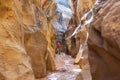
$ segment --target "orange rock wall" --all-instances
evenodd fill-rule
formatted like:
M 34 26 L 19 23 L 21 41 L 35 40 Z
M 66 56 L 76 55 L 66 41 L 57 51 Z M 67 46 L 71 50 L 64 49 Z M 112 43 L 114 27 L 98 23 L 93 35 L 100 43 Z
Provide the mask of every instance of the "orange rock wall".
M 55 35 L 56 35 L 54 30 L 52 26 L 52 20 L 56 14 L 55 8 L 56 10 L 56 4 L 54 0 L 48 0 L 50 1 L 44 0 L 0 0 L 0 45 L 0 80 L 34 80 L 34 78 L 39 78 L 45 76 L 48 70 L 50 71 L 54 71 L 55 70 L 55 66 L 54 62 L 53 57 L 55 53 L 54 49 L 55 47 L 55 42 L 56 38 Z M 45 65 L 49 65 L 48 67 Z

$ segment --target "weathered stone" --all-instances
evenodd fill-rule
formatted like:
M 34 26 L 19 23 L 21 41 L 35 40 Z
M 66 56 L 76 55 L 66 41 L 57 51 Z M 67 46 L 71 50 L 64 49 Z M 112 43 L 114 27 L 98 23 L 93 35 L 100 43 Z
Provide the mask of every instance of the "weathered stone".
M 53 56 L 51 56 L 50 52 L 48 51 L 50 50 L 48 50 L 46 58 L 47 59 L 46 64 L 46 69 L 49 71 L 55 71 L 55 66 L 56 68 L 53 58 L 54 60 Z
M 90 1 L 86 0 L 82 1 L 84 0 L 71 0 L 71 2 L 70 2 L 73 13 L 72 17 L 70 21 L 68 31 L 66 32 L 66 36 L 70 36 L 78 25 L 81 23 L 81 19 L 84 14 L 90 9 L 94 6 L 94 0 L 88 0 Z M 74 36 L 70 39 L 66 41 L 68 50 L 68 54 L 73 55 L 71 56 L 76 57 L 77 53 L 79 52 L 80 44 L 84 44 L 85 40 L 87 36 L 86 37 L 87 29 L 83 29 L 83 30 L 79 32 L 76 36 L 77 37 Z
M 90 34 L 88 42 L 89 52 L 89 60 L 91 69 L 92 77 L 93 80 L 119 80 L 120 78 L 120 68 L 119 70 L 120 64 L 120 32 L 120 1 L 118 0 L 110 0 L 109 3 L 98 12 L 95 19 L 92 24 L 89 32 Z
M 34 76 L 33 73 L 29 60 L 30 60 L 26 52 L 26 51 L 23 46 L 25 45 L 21 44 L 25 42 L 21 41 L 25 38 L 24 37 L 22 34 L 23 34 L 21 25 L 20 24 L 16 19 L 16 17 L 14 1 L 10 0 L 4 1 L 0 0 L 0 11 L 3 13 L 0 13 L 1 16 L 0 21 L 0 46 L 1 44 L 0 49 L 0 71 L 1 77 L 0 75 L 0 80 L 22 80 L 20 79 L 25 80 L 34 80 Z
M 42 77 L 47 74 L 47 70 L 51 71 L 55 70 L 55 65 L 53 59 L 53 54 L 55 54 L 54 47 L 55 49 L 55 39 L 57 39 L 53 37 L 55 34 L 55 32 L 52 27 L 52 17 L 53 19 L 56 12 L 55 9 L 56 9 L 56 5 L 54 0 L 46 1 L 48 0 L 33 0 L 35 1 L 29 0 L 4 0 L 6 1 L 0 0 L 0 16 L 1 14 L 0 21 L 0 66 L 0 80 L 34 80 L 34 75 L 38 78 Z M 50 68 L 46 67 L 46 65 L 49 65 Z M 49 52 L 48 54 L 48 50 L 49 48 Z M 48 56 L 48 57 L 45 56 L 49 55 Z
M 45 60 L 47 53 L 47 41 L 45 37 L 41 32 L 37 31 L 37 32 L 26 34 L 25 35 L 25 44 L 26 50 L 28 54 L 31 58 L 32 65 L 34 73 L 36 78 L 38 78 L 42 77 L 46 75 L 46 70 L 47 72 L 46 67 L 46 58 Z

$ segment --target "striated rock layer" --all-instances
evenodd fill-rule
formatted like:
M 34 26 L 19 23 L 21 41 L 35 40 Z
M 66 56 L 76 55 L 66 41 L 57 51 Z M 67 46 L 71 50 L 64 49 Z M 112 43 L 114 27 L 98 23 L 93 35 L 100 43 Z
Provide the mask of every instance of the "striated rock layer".
M 78 25 L 81 23 L 81 19 L 84 14 L 92 8 L 93 8 L 95 0 L 71 0 L 70 3 L 70 7 L 72 8 L 73 14 L 69 24 L 69 27 L 66 33 L 66 36 L 70 36 Z M 77 35 L 76 33 L 76 37 L 74 36 L 70 39 L 66 41 L 67 44 L 68 54 L 72 55 L 73 57 L 77 57 L 76 56 L 79 50 L 80 46 L 80 44 L 83 44 L 86 38 L 86 33 L 87 29 L 85 27 L 84 30 L 80 31 Z
M 89 59 L 90 65 L 92 76 L 92 80 L 119 80 L 120 78 L 120 68 L 119 70 L 120 64 L 120 1 L 118 0 L 110 0 L 107 5 L 100 10 L 97 14 L 95 19 L 92 24 L 89 31 L 90 34 L 88 42 L 89 52 Z
M 90 9 L 94 7 L 95 0 L 71 0 L 70 2 L 73 13 L 73 14 L 70 24 L 72 25 L 70 26 L 76 27 L 80 24 L 81 20 L 81 18 L 84 14 L 86 12 Z
M 53 59 L 53 57 L 55 53 L 54 49 L 55 47 L 55 42 L 56 38 L 55 36 L 55 32 L 52 26 L 53 19 L 55 18 L 56 13 L 55 8 L 56 10 L 56 5 L 54 0 L 48 0 L 50 1 L 44 0 L 4 0 L 0 0 L 0 16 L 1 14 L 0 21 L 0 80 L 34 80 L 34 75 L 37 79 L 38 78 L 45 76 L 48 70 L 50 71 L 54 71 L 55 69 L 55 65 Z

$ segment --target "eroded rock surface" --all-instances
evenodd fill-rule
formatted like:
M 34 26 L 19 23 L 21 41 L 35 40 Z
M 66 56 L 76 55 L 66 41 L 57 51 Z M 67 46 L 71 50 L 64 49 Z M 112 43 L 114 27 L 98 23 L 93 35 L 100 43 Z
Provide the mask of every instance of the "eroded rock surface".
M 54 71 L 55 69 L 55 64 L 53 60 L 53 57 L 55 53 L 55 40 L 56 40 L 55 36 L 55 32 L 52 26 L 53 19 L 56 14 L 55 8 L 56 10 L 56 5 L 54 0 L 48 0 L 50 1 L 44 0 L 4 0 L 6 1 L 0 0 L 0 16 L 1 14 L 0 21 L 0 66 L 0 80 L 34 80 L 34 77 L 39 78 L 45 76 L 48 70 L 50 71 Z M 49 65 L 48 67 L 45 65 Z
M 120 64 L 120 1 L 118 0 L 110 0 L 107 5 L 100 10 L 97 14 L 95 19 L 92 24 L 89 32 L 90 34 L 88 42 L 89 52 L 89 59 L 91 70 L 92 76 L 92 80 L 119 80 L 120 78 L 120 68 L 119 70 Z
M 82 25 L 81 20 L 81 19 L 86 12 L 88 12 L 92 7 L 93 9 L 94 3 L 96 1 L 92 0 L 88 0 L 90 1 L 86 0 L 82 1 L 84 0 L 71 0 L 70 4 L 73 12 L 73 14 L 69 24 L 69 27 L 66 33 L 66 35 L 67 37 L 71 35 L 75 29 L 75 28 L 79 26 L 80 22 Z M 67 44 L 68 54 L 69 54 L 73 56 L 74 57 L 76 57 L 77 53 L 79 52 L 80 44 L 83 44 L 85 40 L 86 34 L 87 29 L 84 28 L 84 30 L 79 32 L 80 33 L 76 34 L 76 38 L 74 35 L 71 39 L 69 39 L 65 42 L 67 43 L 66 46 Z

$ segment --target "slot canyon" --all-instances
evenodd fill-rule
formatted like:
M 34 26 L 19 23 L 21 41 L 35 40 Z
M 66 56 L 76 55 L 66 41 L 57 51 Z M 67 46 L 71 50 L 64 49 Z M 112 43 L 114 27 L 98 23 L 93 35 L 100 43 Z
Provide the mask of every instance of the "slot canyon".
M 120 6 L 120 0 L 0 0 L 0 80 L 120 80 L 120 69 L 119 71 L 120 63 Z

